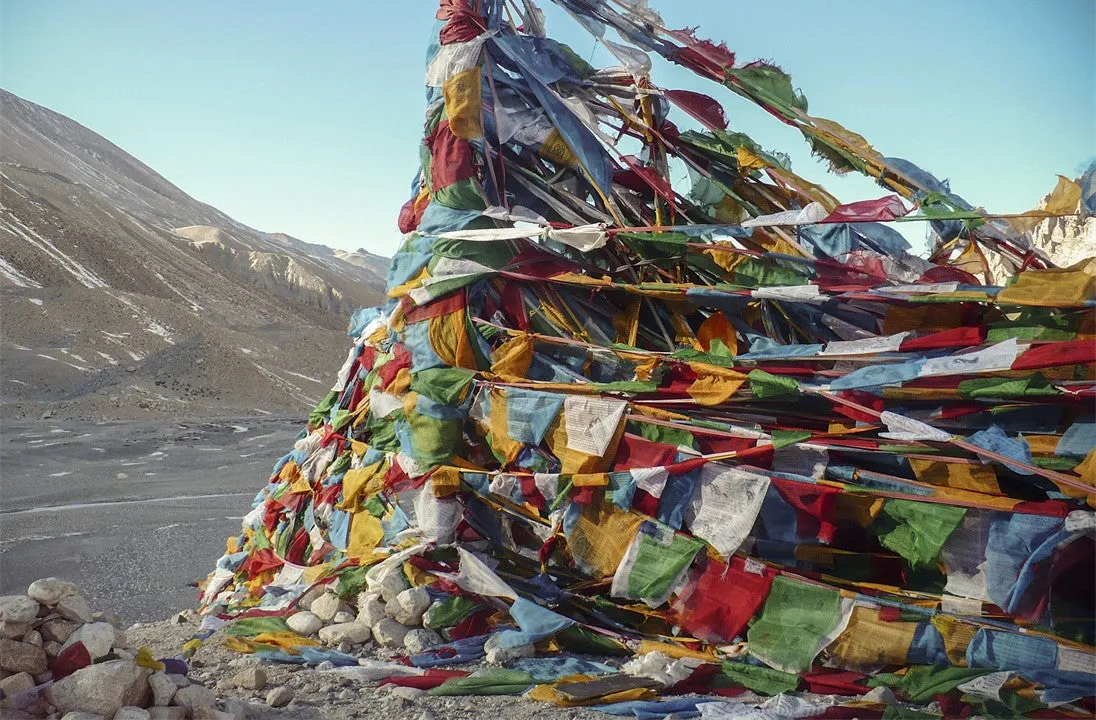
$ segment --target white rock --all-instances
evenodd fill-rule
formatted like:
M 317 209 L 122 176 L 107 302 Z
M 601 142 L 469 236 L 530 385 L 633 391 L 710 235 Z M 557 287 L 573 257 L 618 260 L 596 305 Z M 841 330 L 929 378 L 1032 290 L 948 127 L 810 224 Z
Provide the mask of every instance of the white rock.
M 395 621 L 410 627 L 422 625 L 422 617 L 431 604 L 430 596 L 426 589 L 420 586 L 407 589 L 399 593 L 394 600 L 386 605 L 386 611 Z
M 267 704 L 271 707 L 283 707 L 293 700 L 294 695 L 293 688 L 283 685 L 274 688 L 270 690 L 266 697 Z
M 28 587 L 27 594 L 38 602 L 50 606 L 56 605 L 59 601 L 65 597 L 79 593 L 79 589 L 74 583 L 55 577 L 37 579 Z
M 377 643 L 385 647 L 392 648 L 402 648 L 404 639 L 410 629 L 391 618 L 384 618 L 372 627 L 372 634 Z
M 348 623 L 354 621 L 356 617 L 354 613 L 344 610 L 338 612 L 333 619 L 334 623 Z
M 406 633 L 403 643 L 409 654 L 419 654 L 430 648 L 442 643 L 442 639 L 438 633 L 428 629 L 413 629 Z
M 26 595 L 9 595 L 0 597 L 0 622 L 21 623 L 31 624 L 36 620 L 39 610 L 39 605 L 35 600 Z
M 109 654 L 114 644 L 116 630 L 111 624 L 103 622 L 84 624 L 69 636 L 68 640 L 63 644 L 62 651 L 77 642 L 82 642 L 93 660 L 97 659 Z
M 113 720 L 150 720 L 150 713 L 146 710 L 142 708 L 134 706 L 127 706 L 120 709 L 114 716 Z
M 0 621 L 0 637 L 15 639 L 20 639 L 32 630 L 33 625 L 29 622 L 22 622 Z
M 337 613 L 345 609 L 345 604 L 333 593 L 327 593 L 314 600 L 309 610 L 322 621 L 326 623 L 333 621 Z
M 370 626 L 374 625 L 387 616 L 384 602 L 379 595 L 371 593 L 361 593 L 358 597 L 358 611 L 357 620 Z
M 29 630 L 22 638 L 22 642 L 33 645 L 37 647 L 43 647 L 44 643 L 42 635 L 37 630 Z
M 347 622 L 326 626 L 319 631 L 319 637 L 321 641 L 330 645 L 338 645 L 344 642 L 358 644 L 370 641 L 371 633 L 369 626 L 355 622 Z
M 316 633 L 323 625 L 323 621 L 310 611 L 303 611 L 294 614 L 287 619 L 287 624 L 293 631 L 305 636 L 310 636 Z
M 150 720 L 187 720 L 187 709 L 180 707 L 172 706 L 170 707 L 152 707 L 148 709 Z
M 421 689 L 401 686 L 395 686 L 390 690 L 390 694 L 396 697 L 411 701 L 414 701 L 426 695 L 425 691 Z
M 237 687 L 252 690 L 261 690 L 267 685 L 267 673 L 260 667 L 251 667 L 243 670 L 232 677 L 231 683 Z
M 499 638 L 499 634 L 497 633 L 490 636 L 484 645 L 484 649 L 486 653 L 486 661 L 490 664 L 504 665 L 521 658 L 532 657 L 535 655 L 535 647 L 531 644 L 526 644 L 511 648 L 502 648 L 498 646 Z
M 45 671 L 47 667 L 47 656 L 43 649 L 27 643 L 5 638 L 0 638 L 0 668 L 11 673 L 25 672 L 31 675 L 36 675 Z
M 45 691 L 45 698 L 60 712 L 79 710 L 96 713 L 111 718 L 122 706 L 142 706 L 147 704 L 149 693 L 145 671 L 130 660 L 112 660 L 85 667 L 58 681 Z
M 54 641 L 60 643 L 66 642 L 71 635 L 80 627 L 79 624 L 58 618 L 44 622 L 40 628 L 43 638 L 48 641 Z
M 373 593 L 379 593 L 386 603 L 392 602 L 399 593 L 408 588 L 409 584 L 403 572 L 402 566 L 393 566 L 386 569 L 373 578 L 367 578 L 369 591 Z
M 314 601 L 316 599 L 327 593 L 327 589 L 322 586 L 318 586 L 312 588 L 302 595 L 297 607 L 303 610 L 311 610 L 311 605 Z
M 92 621 L 92 612 L 85 597 L 79 593 L 62 598 L 55 606 L 55 610 L 65 618 L 74 622 L 85 623 Z
M 194 709 L 199 708 L 212 707 L 216 700 L 216 697 L 213 691 L 203 686 L 192 684 L 177 690 L 172 702 L 176 706 L 187 708 L 193 713 Z
M 164 672 L 156 672 L 149 676 L 148 680 L 152 695 L 152 701 L 155 706 L 165 706 L 169 705 L 177 690 L 176 684 Z

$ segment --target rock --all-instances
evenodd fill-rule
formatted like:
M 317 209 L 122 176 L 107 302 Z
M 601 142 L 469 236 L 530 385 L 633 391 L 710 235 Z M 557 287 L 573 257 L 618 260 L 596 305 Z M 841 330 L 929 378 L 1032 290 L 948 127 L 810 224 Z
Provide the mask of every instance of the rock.
M 62 646 L 59 642 L 47 640 L 43 645 L 43 649 L 50 658 L 57 656 L 61 652 Z
M 293 700 L 294 692 L 292 688 L 288 686 L 283 685 L 273 688 L 266 696 L 266 702 L 271 707 L 283 707 Z
M 203 708 L 197 708 L 193 710 L 190 717 L 194 720 L 234 720 L 234 715 L 229 713 L 223 712 L 213 707 L 207 707 Z
M 368 593 L 361 593 L 358 597 L 358 611 L 357 620 L 366 624 L 372 627 L 387 615 L 384 602 L 379 595 Z
M 56 604 L 55 610 L 68 620 L 81 623 L 92 622 L 92 613 L 87 600 L 83 595 L 77 593 L 63 598 Z
M 372 627 L 372 634 L 377 643 L 385 647 L 392 648 L 402 648 L 404 639 L 409 629 L 391 618 L 384 618 Z
M 183 674 L 165 672 L 166 677 L 171 680 L 175 684 L 177 688 L 187 687 L 190 683 L 189 679 Z
M 435 715 L 429 710 L 424 710 L 419 716 L 416 720 L 435 720 Z
M 0 669 L 14 673 L 25 672 L 31 675 L 36 675 L 43 672 L 47 669 L 47 656 L 43 649 L 30 644 L 6 638 L 0 638 Z
M 45 698 L 61 712 L 80 710 L 111 717 L 123 706 L 142 706 L 147 704 L 149 693 L 145 670 L 128 660 L 112 660 L 85 667 L 58 681 L 45 691 Z
M 237 687 L 252 690 L 261 690 L 267 685 L 267 673 L 260 667 L 251 667 L 243 670 L 232 677 L 231 683 Z
M 495 664 L 504 665 L 521 658 L 532 657 L 535 655 L 535 647 L 531 644 L 526 644 L 511 648 L 505 648 L 499 647 L 498 642 L 499 635 L 497 633 L 488 638 L 484 646 L 486 654 L 486 661 L 490 664 Z
M 45 640 L 60 643 L 65 643 L 69 638 L 80 626 L 80 624 L 61 619 L 55 619 L 44 622 L 39 630 Z
M 396 621 L 407 626 L 421 626 L 423 615 L 431 604 L 430 595 L 424 587 L 413 587 L 401 592 L 396 596 L 395 601 L 386 605 L 386 611 Z
M 39 609 L 38 602 L 26 595 L 0 596 L 0 622 L 32 624 L 37 618 Z
M 338 612 L 333 619 L 334 623 L 348 623 L 353 622 L 356 618 L 355 614 L 345 610 Z
M 14 695 L 33 688 L 36 684 L 34 678 L 29 674 L 25 672 L 20 672 L 4 678 L 0 681 L 0 692 L 2 692 L 5 700 L 0 702 L 0 706 L 8 707 L 4 702 Z
M 348 622 L 331 625 L 323 628 L 319 632 L 320 640 L 330 645 L 337 645 L 343 642 L 358 644 L 370 641 L 371 633 L 369 626 L 355 622 Z
M 80 711 L 74 711 L 65 714 L 60 720 L 106 720 L 104 717 L 95 713 L 91 713 Z
M 120 616 L 115 613 L 107 612 L 97 611 L 93 613 L 93 621 L 98 622 L 107 622 L 117 629 L 121 630 L 123 626 L 123 622 Z
M 402 566 L 393 566 L 380 573 L 375 577 L 371 578 L 367 577 L 369 591 L 380 594 L 385 603 L 391 603 L 398 594 L 410 586 L 402 570 Z
M 334 620 L 336 614 L 345 608 L 344 603 L 333 593 L 327 593 L 314 600 L 309 610 L 324 623 L 328 623 Z
M 430 648 L 442 643 L 442 639 L 438 633 L 428 629 L 413 629 L 406 633 L 403 643 L 409 654 L 419 654 Z
M 245 702 L 238 700 L 227 700 L 224 705 L 225 712 L 229 714 L 234 720 L 246 720 L 249 714 L 249 710 L 250 706 Z
M 127 373 L 131 373 L 136 372 L 137 368 L 136 366 L 132 365 L 128 365 L 124 367 Z
M 52 607 L 67 596 L 79 594 L 79 589 L 74 583 L 55 577 L 49 577 L 36 580 L 28 587 L 27 595 L 38 602 Z
M 312 588 L 303 594 L 298 604 L 298 608 L 305 610 L 311 610 L 311 606 L 314 601 L 328 592 L 324 586 L 318 586 Z
M 155 706 L 165 706 L 169 705 L 178 688 L 175 683 L 164 672 L 156 672 L 149 676 L 148 681 L 152 694 L 152 701 Z
M 0 621 L 0 637 L 14 639 L 20 639 L 32 630 L 33 625 L 29 622 L 22 622 Z
M 425 691 L 421 689 L 401 686 L 396 686 L 391 689 L 390 694 L 396 697 L 411 701 L 414 701 L 426 695 Z
M 213 691 L 201 685 L 192 684 L 177 690 L 173 699 L 172 703 L 177 706 L 187 708 L 193 716 L 193 711 L 197 708 L 201 708 L 212 707 L 216 700 L 216 697 Z
M 46 420 L 54 417 L 54 410 L 45 410 L 40 416 L 40 420 Z
M 76 631 L 72 633 L 63 645 L 62 651 L 77 642 L 81 642 L 87 650 L 92 660 L 97 659 L 109 654 L 114 645 L 116 629 L 108 623 L 102 622 L 91 622 L 79 627 Z
M 293 631 L 305 636 L 310 636 L 318 632 L 323 625 L 323 621 L 313 613 L 309 611 L 303 611 L 294 614 L 287 619 L 287 624 Z
M 126 706 L 121 708 L 114 716 L 113 720 L 149 720 L 150 714 L 146 709 L 134 706 Z
M 148 709 L 150 720 L 187 720 L 187 710 L 181 707 L 173 706 L 171 707 L 152 707 Z
M 123 472 L 120 472 L 116 474 L 116 479 L 120 480 L 124 480 L 129 478 L 128 474 L 127 474 Z
M 37 647 L 43 647 L 44 643 L 42 635 L 37 630 L 29 630 L 22 638 L 22 642 L 33 645 Z

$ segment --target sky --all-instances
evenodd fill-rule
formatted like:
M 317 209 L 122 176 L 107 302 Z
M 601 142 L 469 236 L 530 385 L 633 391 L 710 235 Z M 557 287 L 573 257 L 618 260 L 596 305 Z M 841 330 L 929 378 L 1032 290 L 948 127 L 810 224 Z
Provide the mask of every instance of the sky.
M 184 3 L 151 3 L 146 0 L 0 0 L 0 87 L 73 118 L 120 146 L 193 196 L 262 231 L 288 233 L 307 241 L 391 256 L 401 239 L 394 223 L 417 169 L 424 105 L 424 51 L 433 26 L 434 0 L 327 0 L 317 3 L 282 0 L 190 0 Z M 762 58 L 781 64 L 810 101 L 811 114 L 836 120 L 866 138 L 885 155 L 904 157 L 952 183 L 953 191 L 994 213 L 1030 210 L 1054 185 L 1056 173 L 1075 178 L 1096 155 L 1096 4 L 1090 0 L 963 0 L 928 0 L 884 3 L 877 0 L 746 2 L 739 0 L 649 0 L 670 27 L 699 26 L 698 36 L 725 41 L 741 62 Z M 814 158 L 799 134 L 715 84 L 656 58 L 652 79 L 662 87 L 704 91 L 724 103 L 732 130 L 746 132 L 767 149 L 789 153 L 794 171 L 827 187 L 845 202 L 879 197 L 885 192 L 862 177 L 832 175 Z M 615 64 L 575 22 L 544 0 L 550 34 L 596 65 Z M 922 228 L 903 228 L 923 239 Z

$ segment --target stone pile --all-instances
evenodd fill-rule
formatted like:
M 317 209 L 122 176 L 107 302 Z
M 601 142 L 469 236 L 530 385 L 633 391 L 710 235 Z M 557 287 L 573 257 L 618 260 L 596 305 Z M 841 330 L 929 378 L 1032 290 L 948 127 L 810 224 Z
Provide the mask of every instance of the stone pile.
M 131 647 L 118 617 L 92 610 L 77 585 L 56 577 L 33 581 L 25 594 L 0 596 L 0 718 L 56 718 L 64 720 L 242 720 L 241 711 L 227 712 L 216 707 L 217 698 L 212 690 L 187 677 L 188 665 L 178 658 L 155 659 L 146 649 Z

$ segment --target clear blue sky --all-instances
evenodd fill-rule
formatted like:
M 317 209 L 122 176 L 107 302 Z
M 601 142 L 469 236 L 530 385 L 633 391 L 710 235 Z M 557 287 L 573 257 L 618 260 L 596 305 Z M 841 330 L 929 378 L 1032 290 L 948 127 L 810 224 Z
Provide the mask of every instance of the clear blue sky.
M 0 86 L 65 114 L 107 137 L 192 195 L 261 230 L 286 232 L 312 242 L 391 255 L 399 241 L 394 219 L 416 168 L 423 109 L 423 57 L 435 5 L 432 0 L 323 0 L 189 0 L 183 4 L 137 0 L 0 0 Z M 812 114 L 829 117 L 864 135 L 884 154 L 903 156 L 942 177 L 971 202 L 997 212 L 1026 211 L 1053 186 L 1056 172 L 1074 177 L 1096 153 L 1096 4 L 1091 0 L 927 0 L 892 4 L 871 0 L 755 2 L 650 0 L 672 28 L 699 24 L 701 36 L 726 41 L 741 61 L 767 57 L 783 66 L 809 99 Z M 766 147 L 791 153 L 794 170 L 829 187 L 845 201 L 878 197 L 883 192 L 863 179 L 832 177 L 810 156 L 800 136 L 716 85 L 697 81 L 688 71 L 656 60 L 654 80 L 662 86 L 706 91 L 724 102 L 733 129 L 747 132 Z M 598 65 L 611 64 L 589 37 L 545 0 L 550 33 Z

